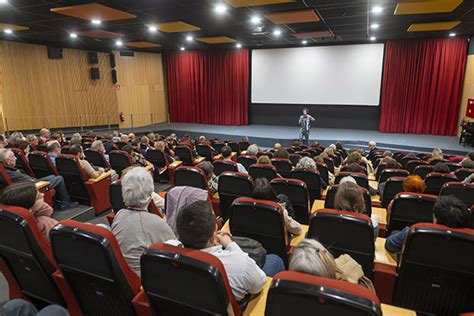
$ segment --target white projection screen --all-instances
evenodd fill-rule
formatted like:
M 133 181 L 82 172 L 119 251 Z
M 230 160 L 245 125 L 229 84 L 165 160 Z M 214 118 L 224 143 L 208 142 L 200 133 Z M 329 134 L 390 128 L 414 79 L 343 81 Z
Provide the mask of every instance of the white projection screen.
M 375 106 L 379 105 L 382 75 L 384 44 L 363 44 L 359 45 L 325 46 L 315 47 L 273 49 L 260 49 L 252 50 L 252 72 L 251 97 L 252 103 L 277 104 L 312 104 L 335 105 L 364 105 Z

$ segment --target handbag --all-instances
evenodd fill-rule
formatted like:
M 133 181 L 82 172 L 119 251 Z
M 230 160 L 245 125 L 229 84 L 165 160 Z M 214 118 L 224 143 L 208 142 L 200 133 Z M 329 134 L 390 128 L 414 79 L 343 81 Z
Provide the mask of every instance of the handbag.
M 253 239 L 245 237 L 232 236 L 233 241 L 237 243 L 242 250 L 249 255 L 249 257 L 253 259 L 260 268 L 264 267 L 267 252 L 263 247 L 261 243 Z

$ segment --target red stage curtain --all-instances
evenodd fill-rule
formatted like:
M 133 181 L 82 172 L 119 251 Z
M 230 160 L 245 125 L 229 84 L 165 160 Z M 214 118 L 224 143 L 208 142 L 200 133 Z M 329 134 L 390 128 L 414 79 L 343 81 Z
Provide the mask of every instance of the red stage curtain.
M 164 55 L 166 66 L 168 99 L 171 122 L 199 123 L 222 125 L 248 125 L 248 51 L 244 49 L 238 50 L 216 50 L 173 52 L 166 52 Z
M 456 135 L 457 122 L 465 70 L 467 51 L 467 42 L 465 38 L 447 38 L 445 39 L 402 40 L 388 41 L 386 45 L 379 131 L 383 132 L 446 135 Z

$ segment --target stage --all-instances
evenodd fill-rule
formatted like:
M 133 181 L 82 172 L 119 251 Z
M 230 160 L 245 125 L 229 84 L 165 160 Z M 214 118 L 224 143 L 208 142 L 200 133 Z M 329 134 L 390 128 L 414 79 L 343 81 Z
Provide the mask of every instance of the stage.
M 326 146 L 337 141 L 342 141 L 345 148 L 358 147 L 366 147 L 369 140 L 375 140 L 379 148 L 387 149 L 395 151 L 400 150 L 408 151 L 413 150 L 427 152 L 431 152 L 433 148 L 440 147 L 448 154 L 464 155 L 468 152 L 474 150 L 470 147 L 464 147 L 458 143 L 459 139 L 455 137 L 407 134 L 382 133 L 372 130 L 340 129 L 333 128 L 311 128 L 310 141 L 317 141 Z M 291 141 L 299 137 L 299 126 L 291 126 L 254 125 L 242 126 L 231 126 L 211 125 L 184 123 L 163 123 L 132 129 L 134 133 L 157 132 L 166 135 L 173 132 L 181 136 L 185 133 L 189 133 L 191 137 L 195 138 L 203 134 L 208 138 L 232 139 L 238 142 L 242 136 L 248 136 L 251 142 L 263 147 L 272 147 L 275 142 L 279 142 L 284 146 L 290 145 Z M 132 132 L 131 128 L 122 131 Z

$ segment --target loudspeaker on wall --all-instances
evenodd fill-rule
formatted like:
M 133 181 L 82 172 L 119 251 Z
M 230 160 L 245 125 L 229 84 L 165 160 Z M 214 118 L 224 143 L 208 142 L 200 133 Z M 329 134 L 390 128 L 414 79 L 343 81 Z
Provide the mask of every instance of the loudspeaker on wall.
M 96 80 L 100 79 L 100 73 L 99 68 L 95 67 L 91 67 L 90 70 L 91 74 L 91 78 L 92 80 Z

